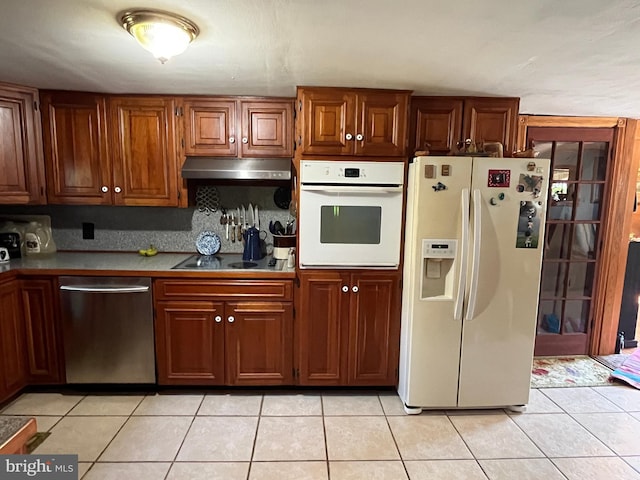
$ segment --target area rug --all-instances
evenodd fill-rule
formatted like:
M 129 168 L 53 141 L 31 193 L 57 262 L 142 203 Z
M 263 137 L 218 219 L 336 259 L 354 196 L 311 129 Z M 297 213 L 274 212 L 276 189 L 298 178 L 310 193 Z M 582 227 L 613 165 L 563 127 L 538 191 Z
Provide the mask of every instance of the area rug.
M 640 349 L 636 349 L 636 351 L 627 358 L 622 365 L 613 372 L 612 376 L 627 383 L 636 388 L 640 389 Z
M 614 370 L 620 367 L 623 363 L 630 355 L 621 353 L 619 354 L 615 354 L 599 356 L 592 357 L 596 360 L 611 369 Z
M 612 384 L 610 377 L 612 371 L 598 362 L 587 356 L 562 356 L 558 357 L 535 357 L 533 363 L 531 382 L 531 388 L 573 387 L 582 386 L 603 386 Z

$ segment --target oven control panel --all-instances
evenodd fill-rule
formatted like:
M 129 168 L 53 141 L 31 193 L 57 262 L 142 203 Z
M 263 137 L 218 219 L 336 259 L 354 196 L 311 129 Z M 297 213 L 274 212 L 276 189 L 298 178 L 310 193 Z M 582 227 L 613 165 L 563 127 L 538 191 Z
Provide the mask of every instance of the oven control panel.
M 357 162 L 325 161 L 305 160 L 300 163 L 300 179 L 303 184 L 342 184 L 370 184 L 393 185 L 402 185 L 404 177 L 404 162 Z

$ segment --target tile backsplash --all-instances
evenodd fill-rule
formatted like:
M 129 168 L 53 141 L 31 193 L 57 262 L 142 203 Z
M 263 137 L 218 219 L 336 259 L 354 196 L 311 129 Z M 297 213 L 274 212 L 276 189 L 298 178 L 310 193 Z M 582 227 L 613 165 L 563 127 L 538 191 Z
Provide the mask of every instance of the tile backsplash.
M 200 232 L 204 230 L 215 231 L 222 240 L 221 253 L 240 253 L 243 249 L 243 242 L 226 240 L 225 235 L 225 226 L 220 223 L 221 214 L 220 210 L 210 214 L 203 213 L 196 208 L 98 206 L 77 206 L 47 205 L 45 206 L 0 206 L 0 225 L 3 216 L 18 215 L 47 215 L 51 217 L 52 232 L 58 250 L 87 251 L 135 251 L 153 244 L 161 251 L 196 253 L 195 242 Z M 273 240 L 268 230 L 269 221 L 278 220 L 284 225 L 290 217 L 289 211 L 278 208 L 273 201 L 275 187 L 256 187 L 222 186 L 217 188 L 221 206 L 234 211 L 242 204 L 246 207 L 251 203 L 259 206 L 261 229 L 266 233 L 261 233 L 261 237 L 266 237 L 267 253 L 271 253 Z M 95 238 L 91 240 L 82 239 L 82 222 L 94 223 L 95 229 Z

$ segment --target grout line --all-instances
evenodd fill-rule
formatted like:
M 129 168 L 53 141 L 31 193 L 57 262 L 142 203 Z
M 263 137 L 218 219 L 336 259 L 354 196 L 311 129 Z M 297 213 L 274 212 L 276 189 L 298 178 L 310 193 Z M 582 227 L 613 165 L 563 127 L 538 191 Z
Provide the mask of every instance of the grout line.
M 326 430 L 324 406 L 324 399 L 323 394 L 319 395 L 320 400 L 322 421 L 324 441 L 325 453 L 325 458 L 327 477 L 330 480 L 331 476 L 330 461 L 329 462 L 328 450 L 327 435 Z
M 191 422 L 177 450 L 172 461 L 171 461 L 168 469 L 164 477 L 164 480 L 167 478 L 178 456 L 180 451 L 183 446 L 196 418 L 197 418 L 197 414 L 201 407 L 207 394 L 203 394 L 201 400 L 192 417 Z
M 246 480 L 249 480 L 254 459 L 255 450 L 257 442 L 257 437 L 262 417 L 262 411 L 264 406 L 265 394 L 261 395 L 260 408 L 259 408 L 257 421 L 251 453 L 247 473 Z
M 407 480 L 410 478 L 408 470 L 405 461 L 401 452 L 394 434 L 390 424 L 389 419 L 385 411 L 379 393 L 378 396 L 378 401 L 383 412 L 384 418 L 390 433 L 395 446 L 399 456 L 399 460 L 402 464 Z

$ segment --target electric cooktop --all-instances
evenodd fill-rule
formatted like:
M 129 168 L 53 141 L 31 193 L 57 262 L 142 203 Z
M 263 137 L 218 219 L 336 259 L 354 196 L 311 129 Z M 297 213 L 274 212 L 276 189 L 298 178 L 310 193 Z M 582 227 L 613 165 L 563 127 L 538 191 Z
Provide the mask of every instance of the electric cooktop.
M 282 268 L 282 261 L 277 260 L 272 257 L 266 257 L 260 260 L 248 261 L 242 261 L 242 255 L 228 254 L 223 255 L 193 255 L 189 257 L 173 267 L 171 269 L 196 270 L 221 270 L 244 269 L 278 270 L 278 262 L 280 262 L 280 271 Z

